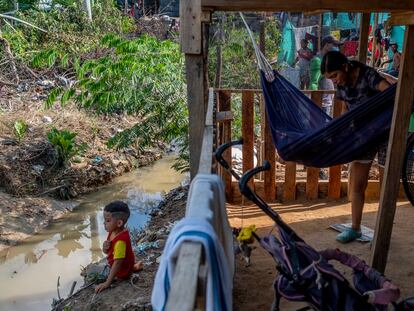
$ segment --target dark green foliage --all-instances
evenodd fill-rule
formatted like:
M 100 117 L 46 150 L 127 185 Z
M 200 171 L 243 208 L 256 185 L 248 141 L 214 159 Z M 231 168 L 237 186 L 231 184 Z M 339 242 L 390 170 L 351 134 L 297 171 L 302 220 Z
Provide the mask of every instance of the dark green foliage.
M 57 152 L 58 156 L 58 165 L 63 166 L 67 165 L 70 160 L 73 156 L 81 154 L 86 148 L 86 144 L 79 145 L 75 142 L 75 138 L 77 135 L 77 133 L 71 132 L 68 130 L 58 130 L 54 127 L 48 134 L 48 139 L 50 143 L 54 146 Z
M 214 34 L 210 42 L 209 55 L 209 80 L 214 85 L 217 63 L 216 46 L 220 45 L 222 49 L 222 63 L 221 88 L 259 88 L 259 77 L 253 45 L 247 31 L 238 14 L 226 14 L 220 13 L 216 15 L 217 23 L 215 27 Z M 271 59 L 278 54 L 281 40 L 281 34 L 278 28 L 277 22 L 272 18 L 268 18 L 264 20 L 265 26 L 265 44 L 267 58 Z M 259 31 L 252 32 L 258 44 L 259 42 Z
M 73 98 L 79 106 L 104 114 L 125 113 L 139 116 L 141 121 L 113 137 L 108 143 L 109 147 L 124 148 L 132 144 L 140 151 L 147 147 L 152 146 L 159 141 L 168 142 L 175 138 L 179 138 L 182 142 L 186 141 L 188 122 L 188 115 L 185 100 L 185 88 L 182 57 L 177 44 L 170 41 L 159 41 L 153 37 L 143 36 L 135 39 L 127 40 L 115 35 L 106 35 L 101 42 L 104 48 L 110 49 L 109 53 L 100 58 L 86 61 L 82 64 L 75 66 L 78 78 L 77 82 L 73 87 L 66 90 L 56 89 L 50 94 L 47 104 L 50 106 L 61 93 L 61 105 L 65 104 L 68 99 Z
M 66 67 L 82 57 L 87 53 L 96 53 L 100 47 L 99 41 L 107 32 L 120 33 L 128 33 L 133 31 L 135 26 L 133 19 L 124 15 L 115 6 L 115 1 L 96 1 L 93 7 L 93 23 L 89 22 L 80 0 L 53 0 L 48 10 L 40 10 L 33 7 L 27 10 L 19 11 L 17 17 L 48 31 L 47 35 L 35 29 L 18 24 L 13 28 L 6 24 L 1 27 L 2 36 L 10 42 L 14 55 L 31 66 L 42 68 L 49 68 L 56 65 Z
M 211 84 L 214 85 L 217 62 L 217 53 L 216 46 L 220 44 L 222 51 L 222 62 L 221 83 L 220 87 L 225 88 L 253 89 L 260 88 L 259 72 L 256 62 L 256 57 L 254 52 L 253 45 L 247 31 L 238 14 L 231 13 L 231 14 L 218 13 L 214 16 L 217 23 L 214 30 L 214 35 L 210 43 L 209 56 L 209 79 Z M 266 55 L 269 60 L 274 58 L 278 54 L 281 41 L 281 34 L 276 21 L 272 18 L 268 18 L 263 21 L 265 24 L 265 41 Z M 235 95 L 232 98 L 232 110 L 234 115 L 234 119 L 232 123 L 232 134 L 233 138 L 241 137 L 241 96 Z M 261 19 L 257 18 L 255 27 L 251 27 L 257 44 L 259 43 L 258 21 Z M 256 111 L 255 117 L 256 121 L 255 124 L 258 124 L 260 117 L 258 109 L 258 99 L 255 103 Z M 251 17 L 249 24 L 253 24 L 254 19 Z M 257 135 L 260 129 L 256 127 L 255 131 Z

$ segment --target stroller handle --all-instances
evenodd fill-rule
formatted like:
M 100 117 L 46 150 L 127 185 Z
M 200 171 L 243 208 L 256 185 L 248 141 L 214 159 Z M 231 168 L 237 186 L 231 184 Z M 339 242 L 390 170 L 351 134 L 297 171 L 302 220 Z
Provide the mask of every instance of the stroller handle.
M 219 146 L 216 151 L 215 153 L 215 157 L 218 162 L 226 169 L 229 169 L 230 167 L 226 160 L 223 158 L 223 154 L 225 151 L 227 149 L 232 146 L 236 145 L 243 144 L 243 139 L 238 139 L 240 140 L 236 140 L 228 142 Z
M 269 207 L 267 203 L 251 189 L 248 185 L 248 183 L 253 176 L 258 173 L 264 171 L 270 170 L 271 166 L 269 161 L 265 160 L 262 166 L 254 168 L 248 171 L 243 175 L 239 181 L 239 188 L 241 193 L 247 198 L 251 201 L 258 205 L 259 208 L 268 216 L 281 228 L 288 234 L 298 241 L 303 241 L 287 224 L 283 222 L 278 213 Z
M 242 145 L 243 143 L 243 139 L 238 139 L 240 140 L 236 140 L 228 142 L 219 146 L 216 151 L 215 153 L 215 157 L 218 162 L 223 166 L 223 168 L 230 172 L 236 179 L 236 180 L 240 180 L 240 176 L 232 169 L 231 168 L 228 162 L 223 158 L 223 154 L 228 148 L 233 146 L 236 145 Z
M 256 174 L 260 172 L 270 170 L 271 166 L 269 161 L 267 160 L 266 159 L 263 163 L 263 165 L 252 169 L 246 172 L 241 178 L 239 182 L 239 187 L 241 192 L 244 193 L 245 193 L 248 187 L 247 185 L 251 178 Z

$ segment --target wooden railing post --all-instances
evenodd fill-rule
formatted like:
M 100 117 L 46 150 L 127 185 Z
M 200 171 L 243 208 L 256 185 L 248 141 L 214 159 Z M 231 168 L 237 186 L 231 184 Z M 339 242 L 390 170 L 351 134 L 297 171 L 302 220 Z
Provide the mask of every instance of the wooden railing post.
M 286 162 L 285 165 L 285 174 L 283 194 L 283 199 L 286 201 L 291 200 L 295 200 L 296 198 L 296 162 Z
M 337 165 L 329 168 L 329 173 L 328 194 L 328 198 L 331 199 L 339 199 L 341 196 L 341 165 Z M 334 99 L 333 108 L 333 117 L 336 118 L 340 116 L 342 112 L 342 101 L 337 101 L 339 100 Z
M 275 155 L 276 151 L 275 147 L 273 143 L 271 132 L 266 113 L 263 121 L 262 119 L 262 131 L 264 131 L 264 151 L 263 156 L 264 160 L 268 160 L 271 166 L 269 170 L 264 172 L 264 199 L 267 201 L 274 201 L 276 198 L 276 185 L 275 174 L 276 176 L 275 167 Z M 263 101 L 263 97 L 261 95 L 259 100 Z M 263 104 L 262 107 L 266 107 Z M 260 162 L 259 165 L 263 165 Z
M 224 144 L 222 143 L 230 142 L 232 137 L 231 132 L 231 120 L 225 120 L 219 124 L 219 144 Z M 227 111 L 231 111 L 231 92 L 227 91 L 218 91 L 218 111 L 221 112 Z M 233 202 L 232 194 L 233 196 L 232 189 L 232 178 L 228 171 L 227 173 L 225 170 L 221 169 L 221 177 L 225 185 L 226 195 L 227 202 Z M 231 148 L 229 148 L 223 153 L 223 157 L 227 162 L 231 166 L 232 159 Z
M 243 173 L 253 168 L 254 164 L 254 93 L 250 91 L 242 91 L 242 129 L 243 145 L 242 149 L 243 161 Z M 253 177 L 249 183 L 250 187 L 254 187 L 254 182 Z
M 307 167 L 306 191 L 306 199 L 311 200 L 316 199 L 318 198 L 319 174 L 320 169 L 319 168 Z M 312 101 L 316 103 L 317 105 L 321 106 L 322 102 L 322 93 L 320 92 L 313 92 L 312 91 L 311 96 Z

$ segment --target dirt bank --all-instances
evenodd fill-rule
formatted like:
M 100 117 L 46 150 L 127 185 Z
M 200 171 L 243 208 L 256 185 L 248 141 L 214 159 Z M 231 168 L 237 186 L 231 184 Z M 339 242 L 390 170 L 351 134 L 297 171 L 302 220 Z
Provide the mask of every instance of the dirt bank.
M 140 166 L 147 165 L 161 157 L 163 148 L 161 144 L 155 148 L 138 154 L 135 148 L 127 148 L 123 150 L 109 149 L 106 144 L 110 137 L 139 121 L 138 117 L 122 115 L 109 116 L 97 115 L 85 110 L 80 110 L 72 103 L 63 109 L 57 105 L 52 109 L 44 110 L 44 102 L 53 81 L 36 81 L 22 89 L 4 87 L 0 88 L 0 199 L 0 250 L 21 240 L 47 226 L 52 219 L 58 218 L 70 210 L 65 203 L 56 201 L 55 199 L 70 199 L 95 190 L 99 187 L 110 182 L 113 178 Z M 82 154 L 75 156 L 67 167 L 57 166 L 57 153 L 46 137 L 51 128 L 66 129 L 77 133 L 76 140 L 77 144 L 86 144 L 86 149 Z M 28 128 L 22 140 L 18 142 L 14 129 L 14 123 L 19 120 L 24 121 Z
M 70 311 L 83 310 L 97 310 L 101 311 L 112 310 L 143 310 L 151 310 L 150 301 L 153 283 L 158 266 L 158 261 L 168 235 L 174 223 L 183 217 L 185 213 L 185 207 L 188 191 L 188 187 L 179 187 L 167 194 L 163 201 L 159 206 L 152 214 L 152 218 L 146 227 L 139 232 L 133 232 L 133 246 L 137 260 L 143 261 L 145 265 L 144 270 L 138 273 L 136 279 L 132 285 L 130 281 L 122 281 L 116 282 L 108 289 L 94 296 L 94 285 L 78 291 L 71 297 L 60 303 L 56 310 L 64 310 L 66 305 Z M 143 250 L 144 246 L 152 243 L 157 246 L 153 248 Z

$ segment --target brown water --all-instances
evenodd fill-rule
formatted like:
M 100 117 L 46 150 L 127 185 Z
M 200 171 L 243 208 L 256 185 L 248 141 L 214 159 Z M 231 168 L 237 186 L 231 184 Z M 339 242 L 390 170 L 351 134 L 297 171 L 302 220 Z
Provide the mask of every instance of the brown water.
M 81 286 L 83 282 L 80 276 L 81 267 L 104 257 L 101 246 L 107 234 L 103 226 L 102 208 L 108 203 L 116 199 L 127 200 L 131 210 L 131 216 L 128 222 L 129 227 L 138 228 L 145 224 L 148 219 L 147 213 L 160 202 L 163 194 L 176 187 L 184 180 L 185 176 L 176 172 L 170 168 L 174 160 L 173 156 L 166 156 L 151 166 L 140 169 L 117 178 L 114 182 L 95 193 L 91 194 L 80 200 L 79 207 L 72 213 L 63 219 L 55 222 L 40 233 L 26 240 L 19 245 L 0 253 L 0 311 L 18 311 L 22 310 L 39 311 L 51 310 L 51 300 L 57 296 L 57 280 L 60 275 L 60 293 L 63 298 L 67 296 L 74 280 L 78 282 L 75 290 Z

